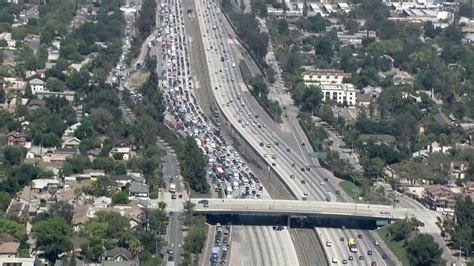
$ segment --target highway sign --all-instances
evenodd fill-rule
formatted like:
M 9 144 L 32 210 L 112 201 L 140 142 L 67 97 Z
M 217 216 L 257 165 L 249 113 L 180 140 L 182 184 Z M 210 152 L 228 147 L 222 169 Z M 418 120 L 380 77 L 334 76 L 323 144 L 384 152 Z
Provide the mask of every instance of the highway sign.
M 327 158 L 327 154 L 324 152 L 312 152 L 308 154 L 310 155 L 308 156 L 315 158 L 321 159 L 325 159 Z

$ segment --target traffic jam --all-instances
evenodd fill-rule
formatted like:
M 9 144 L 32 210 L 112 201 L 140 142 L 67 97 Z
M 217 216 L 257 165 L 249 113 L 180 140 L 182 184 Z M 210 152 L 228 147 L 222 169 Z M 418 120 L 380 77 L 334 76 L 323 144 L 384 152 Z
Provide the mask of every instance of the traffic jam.
M 161 64 L 159 64 L 160 86 L 165 98 L 167 115 L 166 119 L 168 126 L 175 129 L 181 137 L 191 137 L 195 139 L 198 146 L 207 156 L 209 160 L 209 165 L 207 173 L 213 184 L 213 188 L 222 198 L 259 198 L 262 194 L 263 188 L 258 178 L 251 171 L 235 149 L 226 142 L 220 133 L 220 129 L 212 124 L 205 116 L 198 103 L 193 87 L 188 49 L 186 41 L 182 5 L 180 1 L 170 0 L 161 2 L 160 11 L 160 35 L 157 41 L 161 47 Z M 212 108 L 213 116 L 215 116 L 216 108 Z

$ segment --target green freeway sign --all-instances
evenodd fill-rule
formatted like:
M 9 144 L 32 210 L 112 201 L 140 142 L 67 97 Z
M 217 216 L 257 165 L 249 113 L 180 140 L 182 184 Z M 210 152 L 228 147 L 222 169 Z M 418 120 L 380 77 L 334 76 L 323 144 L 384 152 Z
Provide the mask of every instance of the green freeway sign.
M 314 158 L 325 159 L 327 158 L 327 154 L 324 152 L 313 152 L 309 153 L 309 156 Z

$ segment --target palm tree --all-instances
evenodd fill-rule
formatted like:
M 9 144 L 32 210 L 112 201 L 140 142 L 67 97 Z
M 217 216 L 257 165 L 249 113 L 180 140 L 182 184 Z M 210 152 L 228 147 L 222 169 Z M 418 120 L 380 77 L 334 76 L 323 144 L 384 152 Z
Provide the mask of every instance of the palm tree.
M 132 239 L 129 244 L 129 249 L 132 254 L 134 258 L 140 254 L 144 249 L 143 245 L 137 240 L 136 239 Z

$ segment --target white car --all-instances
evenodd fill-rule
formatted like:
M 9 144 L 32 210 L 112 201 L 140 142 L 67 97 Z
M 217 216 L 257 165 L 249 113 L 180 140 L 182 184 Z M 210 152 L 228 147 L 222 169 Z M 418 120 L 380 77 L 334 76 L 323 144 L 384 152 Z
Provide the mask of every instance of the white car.
M 332 244 L 329 240 L 327 243 L 326 241 L 326 246 L 329 247 L 333 246 L 332 245 Z

